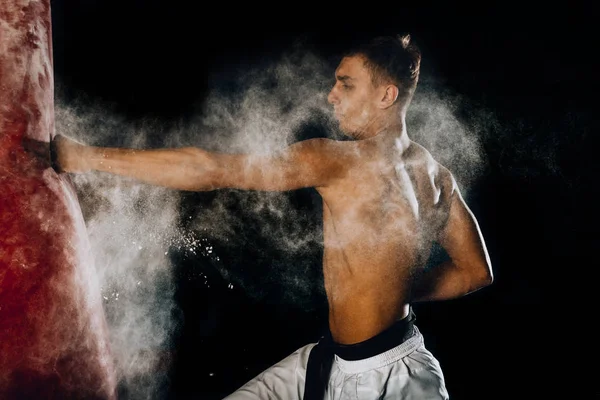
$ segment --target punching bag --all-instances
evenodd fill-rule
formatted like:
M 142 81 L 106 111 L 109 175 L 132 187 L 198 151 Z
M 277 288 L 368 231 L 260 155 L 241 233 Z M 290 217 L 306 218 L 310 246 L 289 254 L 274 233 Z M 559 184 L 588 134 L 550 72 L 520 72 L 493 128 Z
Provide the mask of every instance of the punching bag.
M 49 161 L 49 142 L 54 136 L 54 94 L 50 0 L 0 0 L 0 399 L 114 399 L 116 395 L 116 379 L 99 284 L 96 276 L 85 224 L 75 191 L 66 174 L 56 174 Z

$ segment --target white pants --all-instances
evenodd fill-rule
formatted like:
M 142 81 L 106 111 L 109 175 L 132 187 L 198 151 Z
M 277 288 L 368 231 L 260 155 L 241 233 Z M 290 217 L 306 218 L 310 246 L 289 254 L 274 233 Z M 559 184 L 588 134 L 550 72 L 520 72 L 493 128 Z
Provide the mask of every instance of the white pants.
M 449 398 L 445 385 L 443 374 L 438 361 L 424 346 L 423 337 L 415 326 L 414 333 L 410 338 L 398 346 L 376 356 L 356 361 L 350 361 L 342 359 L 336 355 L 334 359 L 329 380 L 324 399 L 329 400 L 401 400 L 444 400 Z M 301 400 L 304 393 L 306 370 L 309 354 L 316 343 L 312 343 L 301 348 L 257 376 L 223 400 Z

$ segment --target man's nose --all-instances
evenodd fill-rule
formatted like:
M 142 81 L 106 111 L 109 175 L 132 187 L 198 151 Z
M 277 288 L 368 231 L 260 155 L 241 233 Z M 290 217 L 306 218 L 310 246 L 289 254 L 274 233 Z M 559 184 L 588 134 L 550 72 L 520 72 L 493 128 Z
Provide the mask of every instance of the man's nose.
M 330 104 L 334 105 L 338 104 L 338 99 L 336 94 L 335 93 L 335 88 L 336 87 L 332 88 L 328 95 L 327 99 Z

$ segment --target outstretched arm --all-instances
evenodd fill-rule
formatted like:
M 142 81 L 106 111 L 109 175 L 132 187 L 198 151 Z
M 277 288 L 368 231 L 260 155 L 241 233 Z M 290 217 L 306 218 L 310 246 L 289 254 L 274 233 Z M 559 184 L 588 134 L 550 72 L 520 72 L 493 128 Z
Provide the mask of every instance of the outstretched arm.
M 253 190 L 279 191 L 292 190 L 301 188 L 326 186 L 343 172 L 343 161 L 340 155 L 340 145 L 331 139 L 313 139 L 296 143 L 272 155 L 252 154 L 231 154 L 211 152 L 192 147 L 165 149 L 151 149 L 145 150 L 86 146 L 63 136 L 57 136 L 52 145 L 53 149 L 55 168 L 60 171 L 71 172 L 101 171 L 136 179 L 149 184 L 187 191 L 205 191 L 223 188 L 233 188 Z
M 476 219 L 464 201 L 451 175 L 450 208 L 448 219 L 445 226 L 438 236 L 438 241 L 448 254 L 451 259 L 431 268 L 418 277 L 413 285 L 412 302 L 454 299 L 473 292 L 491 284 L 493 280 L 491 264 L 484 240 Z

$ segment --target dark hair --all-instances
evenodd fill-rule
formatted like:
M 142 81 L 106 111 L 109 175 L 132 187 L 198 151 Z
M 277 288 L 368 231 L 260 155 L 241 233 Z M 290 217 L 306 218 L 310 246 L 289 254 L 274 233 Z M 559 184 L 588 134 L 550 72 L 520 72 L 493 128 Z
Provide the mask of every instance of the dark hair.
M 348 56 L 363 56 L 365 59 L 365 66 L 370 70 L 373 84 L 377 86 L 389 82 L 394 84 L 399 87 L 400 92 L 399 97 L 405 100 L 410 100 L 416 88 L 419 76 L 421 56 L 420 50 L 413 42 L 409 34 L 404 34 L 393 36 L 380 36 L 365 42 L 360 43 L 352 48 L 343 55 Z

